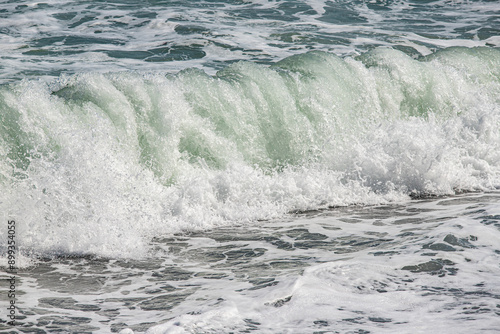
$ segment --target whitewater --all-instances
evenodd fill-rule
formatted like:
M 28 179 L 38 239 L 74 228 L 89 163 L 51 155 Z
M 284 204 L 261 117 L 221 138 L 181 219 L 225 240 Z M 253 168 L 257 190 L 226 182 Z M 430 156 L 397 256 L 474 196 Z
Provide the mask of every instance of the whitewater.
M 264 1 L 150 2 L 140 5 L 125 2 L 54 2 L 40 3 L 5 3 L 0 6 L 1 59 L 0 74 L 0 249 L 2 313 L 14 299 L 17 315 L 15 327 L 2 314 L 0 329 L 7 332 L 128 333 L 492 333 L 500 330 L 500 228 L 500 55 L 497 22 L 498 5 L 487 1 L 305 1 Z M 16 299 L 8 298 L 10 249 L 8 223 L 15 220 Z

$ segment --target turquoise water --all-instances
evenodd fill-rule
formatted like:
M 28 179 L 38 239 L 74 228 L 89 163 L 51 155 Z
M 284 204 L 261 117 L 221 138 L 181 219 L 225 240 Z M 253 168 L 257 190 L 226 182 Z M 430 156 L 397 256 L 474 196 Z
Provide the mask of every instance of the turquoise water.
M 498 204 L 500 181 L 500 66 L 498 3 L 490 1 L 310 1 L 202 1 L 116 2 L 52 1 L 36 3 L 8 2 L 0 3 L 0 159 L 1 265 L 8 267 L 7 222 L 16 220 L 18 286 L 16 327 L 1 323 L 2 329 L 17 331 L 197 333 L 260 332 L 264 333 L 365 332 L 494 332 L 498 327 Z M 4 271 L 0 301 L 7 305 L 8 271 Z

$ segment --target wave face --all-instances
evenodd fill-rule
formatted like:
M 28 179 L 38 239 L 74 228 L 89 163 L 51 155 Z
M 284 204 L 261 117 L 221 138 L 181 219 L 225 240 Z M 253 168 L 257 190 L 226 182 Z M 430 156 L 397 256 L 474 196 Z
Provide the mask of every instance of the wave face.
M 162 73 L 89 73 L 61 77 L 49 83 L 26 81 L 0 87 L 0 153 L 1 211 L 5 218 L 18 220 L 18 242 L 25 253 L 48 254 L 95 254 L 101 256 L 137 257 L 149 253 L 148 240 L 157 235 L 281 217 L 289 212 L 355 204 L 366 205 L 405 201 L 411 196 L 452 194 L 456 192 L 492 189 L 500 185 L 500 51 L 493 48 L 456 48 L 446 49 L 417 60 L 399 51 L 380 48 L 353 58 L 341 58 L 324 52 L 313 52 L 292 56 L 269 66 L 248 62 L 234 63 L 211 77 L 201 70 L 187 69 L 173 75 Z

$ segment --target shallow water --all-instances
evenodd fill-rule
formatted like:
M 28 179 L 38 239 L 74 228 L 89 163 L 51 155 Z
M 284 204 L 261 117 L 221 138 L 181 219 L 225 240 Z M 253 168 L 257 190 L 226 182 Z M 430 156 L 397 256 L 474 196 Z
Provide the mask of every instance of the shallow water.
M 249 226 L 234 226 L 153 239 L 154 253 L 140 260 L 85 257 L 60 257 L 42 260 L 37 265 L 20 271 L 19 297 L 17 303 L 20 313 L 18 329 L 24 332 L 118 332 L 127 328 L 139 333 L 227 333 L 231 332 L 298 333 L 441 332 L 496 332 L 500 323 L 500 285 L 498 281 L 500 253 L 500 193 L 495 192 L 484 194 L 467 194 L 453 197 L 417 200 L 404 204 L 364 207 L 348 207 L 290 215 L 284 219 L 265 221 Z

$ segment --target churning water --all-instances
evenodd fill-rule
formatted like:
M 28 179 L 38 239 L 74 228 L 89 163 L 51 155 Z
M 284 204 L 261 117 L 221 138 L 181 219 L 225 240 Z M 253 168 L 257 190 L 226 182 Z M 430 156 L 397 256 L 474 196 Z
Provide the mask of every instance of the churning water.
M 8 266 L 8 221 L 16 220 L 16 325 L 11 327 L 2 316 L 0 329 L 16 332 L 232 333 L 490 333 L 500 330 L 500 54 L 500 6 L 494 1 L 154 1 L 85 1 L 5 2 L 0 5 L 0 204 L 0 265 Z M 12 301 L 8 295 L 10 273 L 2 273 L 2 315 Z

